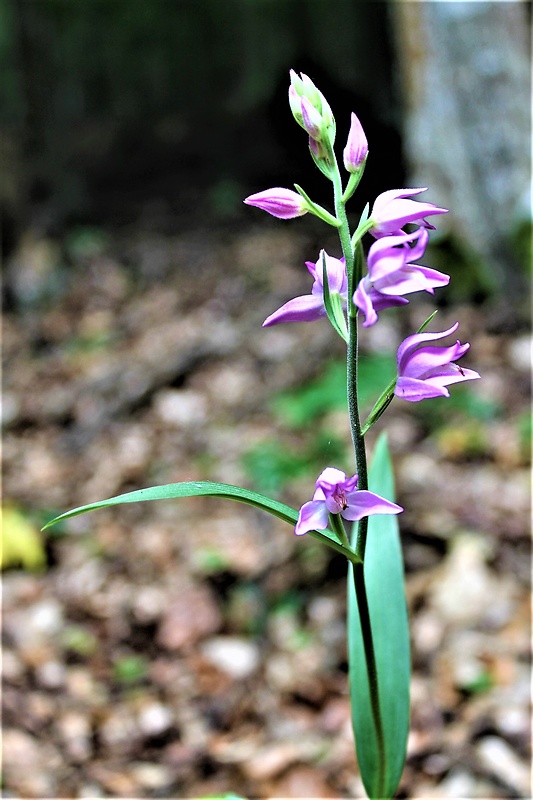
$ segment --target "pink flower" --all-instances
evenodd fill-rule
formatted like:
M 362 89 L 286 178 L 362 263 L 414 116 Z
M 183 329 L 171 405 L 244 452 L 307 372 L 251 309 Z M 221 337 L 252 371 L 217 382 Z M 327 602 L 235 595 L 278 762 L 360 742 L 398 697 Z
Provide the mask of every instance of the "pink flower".
M 344 259 L 337 259 L 328 255 L 325 251 L 321 251 L 317 263 L 306 262 L 306 266 L 314 279 L 311 294 L 297 297 L 289 301 L 268 317 L 263 324 L 264 327 L 286 322 L 311 321 L 327 316 L 324 301 L 322 254 L 324 254 L 329 290 L 331 295 L 338 294 L 341 298 L 343 306 L 346 307 L 347 295 L 347 279 Z
M 408 303 L 403 295 L 419 291 L 426 291 L 433 294 L 434 288 L 448 285 L 449 276 L 427 267 L 411 263 L 423 256 L 428 240 L 428 233 L 423 227 L 411 234 L 402 233 L 397 236 L 383 236 L 371 245 L 368 255 L 368 274 L 360 281 L 353 298 L 353 302 L 366 317 L 362 327 L 369 327 L 379 320 L 377 312 L 383 309 Z M 415 246 L 409 246 L 413 241 Z
M 356 521 L 364 517 L 377 514 L 397 514 L 403 511 L 402 507 L 370 491 L 357 489 L 358 475 L 347 478 L 345 473 L 329 466 L 321 474 L 316 482 L 316 489 L 312 501 L 306 503 L 301 507 L 297 523 L 295 527 L 295 533 L 300 536 L 311 530 L 325 530 L 328 526 L 329 514 L 340 514 L 345 520 Z
M 469 343 L 461 344 L 458 339 L 456 344 L 450 347 L 426 346 L 424 343 L 441 339 L 457 330 L 459 322 L 441 333 L 420 333 L 408 336 L 399 347 L 397 356 L 398 370 L 398 378 L 394 392 L 396 396 L 411 402 L 442 396 L 450 397 L 446 386 L 454 383 L 481 378 L 477 372 L 459 366 L 454 362 L 466 353 L 470 347 Z
M 243 202 L 246 204 L 257 207 L 280 219 L 289 219 L 301 216 L 308 212 L 308 207 L 305 201 L 298 193 L 288 189 L 276 187 L 249 196 Z
M 407 189 L 389 190 L 379 195 L 375 201 L 369 218 L 375 223 L 370 232 L 377 238 L 385 235 L 401 233 L 401 228 L 408 223 L 414 223 L 430 229 L 435 228 L 426 221 L 424 217 L 440 214 L 447 213 L 447 209 L 441 208 L 429 203 L 421 203 L 407 198 L 413 195 L 426 191 L 426 188 L 416 188 L 414 189 Z
M 345 169 L 351 173 L 357 173 L 364 163 L 368 154 L 368 144 L 367 139 L 361 124 L 355 113 L 351 113 L 351 125 L 346 146 L 343 152 L 343 157 Z

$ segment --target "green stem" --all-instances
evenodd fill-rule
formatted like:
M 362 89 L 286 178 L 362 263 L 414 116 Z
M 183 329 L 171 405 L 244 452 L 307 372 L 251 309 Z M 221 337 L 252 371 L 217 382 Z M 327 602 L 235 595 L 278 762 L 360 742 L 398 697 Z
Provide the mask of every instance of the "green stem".
M 354 290 L 362 276 L 364 258 L 361 241 L 363 234 L 372 224 L 367 222 L 351 237 L 343 196 L 341 180 L 337 164 L 335 160 L 332 178 L 334 188 L 335 210 L 339 224 L 339 236 L 345 260 L 348 279 L 348 331 L 347 354 L 347 390 L 350 424 L 358 476 L 358 489 L 368 490 L 368 474 L 365 442 L 360 419 L 358 396 L 358 337 L 357 308 L 352 301 Z M 364 573 L 364 563 L 354 565 L 354 583 L 361 624 L 368 678 L 371 707 L 379 755 L 378 797 L 382 797 L 386 766 L 385 738 L 379 698 L 378 673 Z M 368 525 L 368 516 L 358 522 L 354 550 L 363 563 L 364 562 Z
M 332 178 L 334 188 L 335 210 L 339 224 L 339 236 L 342 249 L 345 260 L 348 279 L 348 337 L 347 368 L 347 386 L 348 406 L 352 439 L 354 448 L 357 472 L 359 477 L 358 484 L 359 489 L 368 489 L 368 481 L 366 452 L 364 438 L 361 431 L 361 424 L 359 412 L 357 380 L 358 342 L 357 308 L 352 301 L 355 288 L 361 277 L 363 265 L 363 254 L 361 241 L 359 237 L 354 250 L 343 197 L 341 179 L 336 161 Z M 362 539 L 366 542 L 366 531 Z

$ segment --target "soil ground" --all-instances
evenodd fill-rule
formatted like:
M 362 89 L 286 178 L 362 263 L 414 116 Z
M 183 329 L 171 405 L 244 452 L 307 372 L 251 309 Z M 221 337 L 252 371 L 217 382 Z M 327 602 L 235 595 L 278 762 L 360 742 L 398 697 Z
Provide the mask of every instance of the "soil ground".
M 266 489 L 297 508 L 310 497 L 320 466 L 351 464 L 349 433 L 343 409 L 312 404 L 327 391 L 319 378 L 344 352 L 326 322 L 261 329 L 262 320 L 288 298 L 310 291 L 304 260 L 317 258 L 318 244 L 295 223 L 272 225 L 199 229 L 182 236 L 157 234 L 141 226 L 109 232 L 79 229 L 61 241 L 27 235 L 10 261 L 4 329 L 4 497 L 12 539 L 3 578 L 3 768 L 5 797 L 198 797 L 234 792 L 245 797 L 357 797 L 363 794 L 354 756 L 348 697 L 345 631 L 345 563 L 311 540 L 296 538 L 289 527 L 247 507 L 209 498 L 134 505 L 75 518 L 38 541 L 31 536 L 48 517 L 72 507 L 148 485 L 209 479 Z M 530 339 L 525 331 L 503 332 L 491 325 L 490 310 L 464 306 L 440 309 L 436 331 L 460 320 L 460 338 L 473 346 L 465 361 L 484 378 L 455 390 L 451 399 L 416 405 L 395 401 L 376 428 L 387 429 L 397 475 L 412 641 L 412 725 L 400 798 L 517 798 L 530 796 L 530 575 L 528 429 Z M 379 325 L 362 335 L 362 349 L 371 368 L 431 312 L 432 307 L 415 297 L 408 310 L 383 312 Z M 295 421 L 292 410 L 303 403 L 310 420 Z

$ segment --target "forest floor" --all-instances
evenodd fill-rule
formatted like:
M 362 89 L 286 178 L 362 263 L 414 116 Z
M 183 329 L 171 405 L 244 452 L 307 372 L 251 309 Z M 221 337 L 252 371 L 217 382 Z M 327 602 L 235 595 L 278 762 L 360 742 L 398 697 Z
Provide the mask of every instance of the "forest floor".
M 180 237 L 132 229 L 112 233 L 78 229 L 60 243 L 27 235 L 8 268 L 8 285 L 13 301 L 4 313 L 4 431 L 5 571 L 3 577 L 3 776 L 5 797 L 199 797 L 234 792 L 244 797 L 363 797 L 354 754 L 348 695 L 345 630 L 345 562 L 312 540 L 296 538 L 288 526 L 248 507 L 208 498 L 131 505 L 78 517 L 38 538 L 34 532 L 51 516 L 69 508 L 144 486 L 188 480 L 216 480 L 253 487 L 297 507 L 310 498 L 317 474 L 328 464 L 351 469 L 350 438 L 342 402 L 342 345 L 325 322 L 260 329 L 264 318 L 290 297 L 310 291 L 310 279 L 302 263 L 319 249 L 294 225 L 268 225 L 196 231 Z M 412 643 L 412 720 L 399 798 L 530 798 L 530 609 L 529 334 L 490 331 L 490 311 L 465 306 L 441 309 L 431 329 L 443 330 L 459 319 L 461 340 L 473 345 L 464 363 L 482 373 L 482 380 L 452 389 L 452 398 L 413 405 L 396 400 L 375 428 L 387 430 L 397 477 Z M 407 312 L 383 311 L 379 325 L 361 336 L 367 401 L 389 381 L 396 343 L 419 326 L 433 308 L 415 296 Z

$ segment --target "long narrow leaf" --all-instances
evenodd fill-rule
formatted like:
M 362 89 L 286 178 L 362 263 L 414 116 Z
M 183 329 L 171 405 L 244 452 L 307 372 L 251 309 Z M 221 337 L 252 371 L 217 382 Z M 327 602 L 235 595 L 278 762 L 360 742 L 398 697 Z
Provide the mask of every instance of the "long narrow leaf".
M 56 517 L 43 526 L 43 530 L 59 522 L 84 513 L 121 504 L 157 500 L 173 499 L 196 496 L 215 496 L 233 500 L 254 506 L 273 515 L 294 527 L 298 518 L 298 512 L 289 506 L 253 491 L 232 485 L 207 481 L 199 482 L 186 482 L 157 486 L 126 493 L 112 498 L 75 508 Z M 311 531 L 307 534 L 348 557 L 352 561 L 357 560 L 354 554 L 343 545 L 335 533 L 328 529 L 323 531 Z
M 378 686 L 379 710 L 383 735 L 381 739 L 375 723 L 376 714 L 372 704 L 361 622 L 365 612 L 358 608 L 354 580 L 354 568 L 350 565 L 348 584 L 348 639 L 350 686 L 353 726 L 359 766 L 365 788 L 370 798 L 392 798 L 397 788 L 404 765 L 409 724 L 410 659 L 408 621 L 404 587 L 403 566 L 397 517 L 390 515 L 377 515 L 370 518 L 364 563 L 364 579 L 368 604 Z M 386 440 L 382 435 L 377 443 L 369 475 L 370 490 L 394 501 L 394 484 L 392 467 Z

